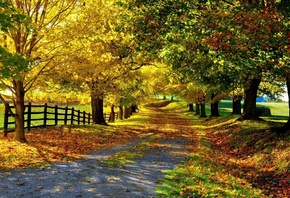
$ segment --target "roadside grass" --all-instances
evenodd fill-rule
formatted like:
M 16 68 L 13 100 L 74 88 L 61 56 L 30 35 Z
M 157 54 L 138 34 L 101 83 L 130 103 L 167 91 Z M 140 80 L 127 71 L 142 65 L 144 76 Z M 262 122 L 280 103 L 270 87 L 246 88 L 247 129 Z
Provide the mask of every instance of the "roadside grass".
M 151 148 L 153 143 L 156 139 L 156 137 L 155 136 L 151 136 L 146 138 L 145 139 L 136 145 L 126 150 L 119 152 L 116 153 L 116 154 L 101 162 L 104 165 L 106 165 L 112 168 L 113 167 L 114 168 L 118 167 L 119 168 L 125 165 L 125 164 L 134 163 L 134 160 L 137 158 L 141 158 L 145 155 L 146 151 L 147 151 Z
M 149 119 L 150 121 L 151 115 L 150 110 L 143 107 L 139 107 L 139 109 L 137 113 L 133 113 L 133 116 L 126 119 L 121 120 L 117 119 L 114 123 L 109 123 L 110 125 L 117 126 L 146 126 L 146 124 L 148 124 Z
M 212 159 L 207 156 L 205 156 L 199 152 L 199 153 L 191 156 L 186 163 L 176 169 L 167 172 L 166 176 L 163 183 L 157 187 L 157 193 L 164 197 L 258 197 L 262 197 L 263 195 L 262 191 L 254 188 L 245 180 L 237 177 L 228 172 L 220 166 Z
M 192 146 L 190 147 L 191 155 L 185 163 L 173 170 L 166 171 L 164 180 L 157 187 L 155 191 L 163 197 L 266 197 L 261 189 L 255 188 L 253 187 L 251 182 L 239 174 L 235 173 L 241 171 L 226 166 L 222 163 L 220 163 L 220 158 L 224 157 L 222 151 L 214 148 L 210 139 L 207 134 L 209 130 L 197 128 L 194 129 L 195 133 Z
M 176 103 L 172 103 L 165 107 L 168 110 L 172 109 L 177 112 L 181 112 L 180 116 L 192 121 L 192 130 L 193 128 L 192 146 L 188 148 L 192 154 L 185 163 L 173 170 L 167 171 L 164 180 L 157 186 L 156 191 L 163 197 L 289 197 L 290 193 L 290 135 L 283 136 L 278 136 L 271 131 L 271 127 L 283 126 L 283 123 L 268 121 L 248 121 L 240 122 L 236 121 L 237 116 L 230 115 L 208 119 L 200 119 L 191 112 L 188 112 L 185 104 L 181 101 Z M 276 106 L 278 112 L 287 113 L 283 110 L 279 111 L 279 108 L 285 108 L 286 103 L 282 103 Z M 272 115 L 277 115 L 272 110 Z M 268 105 L 263 102 L 263 106 Z M 229 109 L 225 107 L 223 111 Z

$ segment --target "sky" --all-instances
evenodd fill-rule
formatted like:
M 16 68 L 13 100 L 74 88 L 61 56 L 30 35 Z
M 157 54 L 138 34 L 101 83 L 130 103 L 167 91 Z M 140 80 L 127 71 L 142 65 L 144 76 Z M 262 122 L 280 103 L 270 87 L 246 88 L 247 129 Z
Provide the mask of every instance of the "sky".
M 288 102 L 289 100 L 287 93 L 284 93 L 281 98 L 282 100 L 283 101 Z

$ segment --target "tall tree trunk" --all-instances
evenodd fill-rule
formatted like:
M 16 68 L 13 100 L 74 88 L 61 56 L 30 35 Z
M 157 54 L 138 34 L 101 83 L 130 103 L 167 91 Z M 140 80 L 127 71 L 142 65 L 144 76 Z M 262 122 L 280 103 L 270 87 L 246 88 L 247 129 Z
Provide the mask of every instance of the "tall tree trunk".
M 206 116 L 205 106 L 205 102 L 201 104 L 200 105 L 200 118 L 204 118 L 208 116 Z
M 240 115 L 241 113 L 241 104 L 242 96 L 235 96 L 233 97 L 232 106 L 232 114 L 235 114 Z
M 200 104 L 198 103 L 196 103 L 196 111 L 195 115 L 200 115 Z
M 122 120 L 124 119 L 124 113 L 123 104 L 123 100 L 121 97 L 119 101 L 119 107 L 118 105 L 119 111 L 119 119 Z
M 123 120 L 124 115 L 123 106 L 121 105 L 119 105 L 119 119 L 122 120 Z
M 219 102 L 217 99 L 215 102 L 214 98 L 217 94 L 212 93 L 211 96 L 211 113 L 210 117 L 220 116 L 219 112 L 219 108 L 218 106 Z
M 111 110 L 109 120 L 109 122 L 115 122 L 115 115 L 114 108 L 114 104 L 111 105 Z
M 284 134 L 290 131 L 290 77 L 286 77 L 286 83 L 288 95 L 288 99 L 289 115 L 288 120 L 278 131 L 279 134 Z
M 104 116 L 103 99 L 103 93 L 101 94 L 95 94 L 94 91 L 91 95 L 91 99 L 92 115 L 93 123 L 95 124 L 104 125 L 108 125 L 105 120 Z
M 15 108 L 15 112 L 14 116 L 15 120 L 15 131 L 14 140 L 24 143 L 28 142 L 27 141 L 25 136 L 24 119 L 24 110 L 25 112 L 24 99 L 25 93 L 24 89 L 23 82 L 19 80 L 14 80 L 13 83 L 13 87 L 15 91 L 15 97 L 14 102 Z
M 245 95 L 244 105 L 243 114 L 240 120 L 258 120 L 259 118 L 256 112 L 256 100 L 258 88 L 261 81 L 261 77 L 258 78 L 250 79 L 247 83 L 245 87 L 244 95 Z
M 126 119 L 130 117 L 130 108 L 127 106 L 125 106 L 124 111 L 124 118 Z
M 193 103 L 189 103 L 189 110 L 190 112 L 194 112 L 194 110 Z

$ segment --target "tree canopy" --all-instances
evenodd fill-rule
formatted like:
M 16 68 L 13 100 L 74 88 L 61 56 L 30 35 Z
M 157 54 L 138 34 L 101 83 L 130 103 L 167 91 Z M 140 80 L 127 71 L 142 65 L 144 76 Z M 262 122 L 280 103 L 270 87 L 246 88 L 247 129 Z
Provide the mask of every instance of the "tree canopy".
M 13 113 L 20 131 L 16 139 L 25 141 L 23 125 L 24 98 L 27 91 L 34 87 L 40 91 L 47 89 L 47 85 L 56 84 L 64 90 L 80 90 L 91 96 L 93 115 L 95 123 L 104 123 L 102 110 L 105 97 L 109 97 L 112 102 L 123 104 L 133 103 L 143 93 L 152 91 L 159 94 L 180 95 L 188 101 L 203 104 L 207 101 L 214 103 L 222 96 L 231 94 L 233 99 L 240 98 L 242 89 L 245 102 L 243 119 L 259 119 L 255 112 L 257 94 L 264 92 L 274 96 L 284 84 L 289 84 L 290 35 L 289 10 L 289 0 L 276 1 L 270 0 L 255 1 L 245 0 L 227 1 L 195 0 L 191 1 L 177 0 L 130 0 L 90 1 L 80 2 L 75 0 L 57 1 L 25 1 L 7 0 L 1 1 L 0 24 L 2 45 L 0 49 L 0 71 L 2 87 L 9 89 L 12 93 L 15 104 L 20 104 Z M 275 81 L 277 86 L 269 86 L 270 81 Z M 152 66 L 147 70 L 139 70 L 145 66 Z M 164 64 L 172 67 L 168 67 L 162 68 Z

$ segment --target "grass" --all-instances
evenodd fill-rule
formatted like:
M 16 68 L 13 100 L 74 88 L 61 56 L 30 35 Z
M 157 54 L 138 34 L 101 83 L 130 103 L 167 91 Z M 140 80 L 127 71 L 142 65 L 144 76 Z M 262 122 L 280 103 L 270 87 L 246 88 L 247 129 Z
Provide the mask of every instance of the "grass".
M 185 163 L 173 170 L 167 171 L 164 181 L 157 186 L 156 191 L 163 197 L 272 197 L 286 197 L 290 195 L 290 178 L 289 174 L 290 166 L 290 134 L 282 137 L 278 136 L 269 129 L 273 126 L 273 122 L 246 121 L 240 122 L 235 121 L 238 116 L 227 114 L 227 116 L 210 119 L 200 119 L 192 113 L 187 111 L 187 106 L 182 102 L 169 104 L 165 109 L 179 112 L 182 117 L 191 121 L 193 130 L 192 145 L 190 148 L 192 154 Z M 282 112 L 286 118 L 285 111 L 279 111 L 279 108 L 285 108 L 286 104 L 282 103 L 276 106 L 278 112 Z M 222 112 L 227 112 L 229 108 L 227 103 L 223 103 L 223 107 Z M 274 125 L 281 126 L 281 122 Z M 273 104 L 262 104 L 265 106 Z
M 167 172 L 167 174 L 163 183 L 157 187 L 157 192 L 163 196 L 161 197 L 261 197 L 262 191 L 258 189 L 253 188 L 248 182 L 233 175 L 228 172 L 222 167 L 218 164 L 212 159 L 200 153 L 198 153 L 191 156 L 186 163 L 176 169 Z
M 289 110 L 288 103 L 282 102 L 257 102 L 257 107 L 261 107 L 261 106 L 270 108 L 271 114 L 271 116 L 265 117 L 260 117 L 268 121 L 282 122 L 286 122 L 288 120 L 289 114 Z M 165 109 L 169 109 L 172 111 L 178 112 L 190 117 L 193 117 L 195 112 L 188 112 L 187 102 L 179 101 L 181 102 L 175 102 L 168 105 Z M 219 104 L 219 112 L 222 117 L 229 116 L 231 115 L 232 111 L 232 102 L 227 100 L 221 100 Z M 209 116 L 210 114 L 210 105 L 206 103 L 206 115 Z M 196 115 L 195 118 L 197 118 Z
M 114 155 L 103 161 L 102 162 L 103 165 L 106 165 L 110 167 L 119 167 L 119 168 L 126 164 L 130 163 L 134 163 L 134 161 L 136 158 L 140 158 L 144 156 L 147 150 L 148 151 L 150 149 L 155 139 L 155 137 L 153 136 L 149 136 L 151 137 L 147 138 L 141 142 L 134 146 L 124 151 L 118 152 Z

